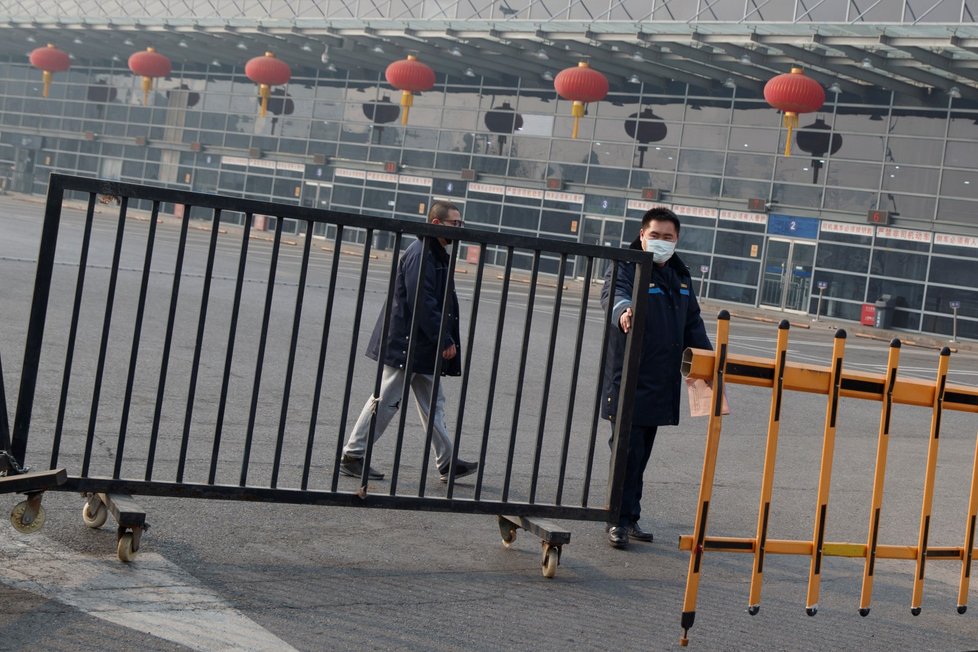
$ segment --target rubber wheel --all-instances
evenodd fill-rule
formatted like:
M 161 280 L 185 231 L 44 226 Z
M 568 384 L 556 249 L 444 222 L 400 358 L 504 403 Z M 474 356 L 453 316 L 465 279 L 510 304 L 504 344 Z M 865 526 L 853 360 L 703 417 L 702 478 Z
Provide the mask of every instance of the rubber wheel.
M 135 557 L 135 551 L 133 548 L 133 535 L 131 532 L 127 532 L 119 538 L 117 549 L 117 554 L 120 561 L 128 563 L 132 561 Z
M 517 530 L 516 526 L 507 520 L 499 518 L 499 530 L 503 546 L 508 548 L 516 541 L 517 535 Z
M 42 528 L 45 521 L 45 512 L 43 507 L 39 507 L 37 514 L 32 522 L 25 524 L 23 518 L 28 506 L 27 501 L 22 501 L 15 506 L 12 511 L 10 516 L 10 520 L 14 528 L 19 532 L 25 534 L 31 534 L 37 532 Z
M 99 505 L 94 514 L 89 511 L 89 504 L 87 500 L 83 506 L 82 517 L 84 522 L 87 527 L 95 529 L 100 528 L 106 522 L 108 513 L 107 507 L 100 500 Z
M 547 578 L 553 578 L 556 573 L 559 560 L 558 550 L 552 547 L 547 550 L 543 563 L 542 570 L 543 576 Z

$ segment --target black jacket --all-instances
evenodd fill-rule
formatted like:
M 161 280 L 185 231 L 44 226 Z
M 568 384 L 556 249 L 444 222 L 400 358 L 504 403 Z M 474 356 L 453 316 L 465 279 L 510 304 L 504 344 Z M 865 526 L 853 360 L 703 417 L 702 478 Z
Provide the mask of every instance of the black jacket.
M 416 240 L 405 250 L 398 263 L 384 365 L 405 368 L 413 314 L 412 308 L 419 277 L 422 255 L 425 259 L 419 308 L 418 332 L 411 373 L 434 374 L 436 361 L 443 350 L 452 344 L 456 346 L 456 356 L 449 360 L 442 360 L 441 374 L 455 376 L 461 375 L 461 359 L 459 313 L 459 305 L 453 282 L 449 277 L 449 254 L 436 238 L 431 237 Z M 385 311 L 381 310 L 365 355 L 374 360 L 378 359 Z M 449 286 L 448 320 L 441 342 L 437 342 L 446 287 Z
M 700 312 L 689 270 L 678 255 L 674 254 L 664 266 L 653 265 L 652 281 L 648 291 L 648 307 L 643 335 L 640 369 L 634 400 L 633 425 L 645 426 L 674 425 L 679 423 L 682 354 L 685 348 L 690 347 L 712 350 Z M 626 335 L 620 330 L 619 321 L 621 315 L 631 304 L 636 269 L 633 263 L 619 263 L 619 272 L 613 293 L 611 285 L 612 265 L 606 272 L 601 298 L 604 308 L 613 299 L 612 325 L 609 329 L 608 351 L 604 373 L 602 417 L 614 420 L 618 407 Z M 629 246 L 633 249 L 642 249 L 641 240 L 637 238 Z

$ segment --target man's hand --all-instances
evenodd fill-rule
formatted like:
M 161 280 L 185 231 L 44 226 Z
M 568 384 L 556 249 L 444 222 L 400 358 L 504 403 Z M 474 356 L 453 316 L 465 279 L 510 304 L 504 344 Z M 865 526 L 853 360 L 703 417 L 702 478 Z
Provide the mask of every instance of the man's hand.
M 453 359 L 457 354 L 457 350 L 454 343 L 445 348 L 442 352 L 442 357 L 447 360 Z
M 632 318 L 632 311 L 631 307 L 625 309 L 621 315 L 619 319 L 620 328 L 623 332 L 627 334 L 631 328 Z

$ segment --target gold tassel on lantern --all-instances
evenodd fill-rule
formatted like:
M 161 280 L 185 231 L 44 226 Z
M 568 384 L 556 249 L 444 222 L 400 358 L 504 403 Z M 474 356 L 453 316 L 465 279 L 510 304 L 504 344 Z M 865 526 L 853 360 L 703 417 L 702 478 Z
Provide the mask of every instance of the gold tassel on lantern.
M 260 113 L 260 117 L 265 117 L 267 112 L 267 106 L 268 100 L 270 96 L 270 86 L 267 84 L 260 84 L 259 88 L 259 92 L 261 99 Z
M 407 125 L 410 108 L 413 104 L 413 92 L 405 90 L 402 93 L 400 104 L 403 109 L 401 113 L 401 125 Z M 409 55 L 408 59 L 412 59 L 413 57 Z
M 797 113 L 788 111 L 784 113 L 783 122 L 784 125 L 787 130 L 787 137 L 785 147 L 784 155 L 789 158 L 791 151 L 791 146 L 793 130 L 798 126 L 799 119 Z
M 52 71 L 44 70 L 42 75 L 43 81 L 43 97 L 47 98 L 49 95 L 49 91 L 53 76 Z
M 153 79 L 148 76 L 143 76 L 141 81 L 141 85 L 144 95 L 144 106 L 148 106 L 148 94 L 152 87 Z
M 574 101 L 572 105 L 572 110 L 571 112 L 574 119 L 572 131 L 572 138 L 575 139 L 578 137 L 579 129 L 579 121 L 585 114 L 585 104 L 580 101 Z

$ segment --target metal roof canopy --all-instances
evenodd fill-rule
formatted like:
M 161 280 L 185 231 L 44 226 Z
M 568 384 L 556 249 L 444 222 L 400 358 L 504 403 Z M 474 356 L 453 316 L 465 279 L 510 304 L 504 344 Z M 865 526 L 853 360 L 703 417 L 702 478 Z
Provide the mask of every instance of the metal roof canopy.
M 839 101 L 872 102 L 884 91 L 893 91 L 906 103 L 947 108 L 953 96 L 959 96 L 955 107 L 978 102 L 978 24 L 890 24 L 704 23 L 592 21 L 326 19 L 300 18 L 88 18 L 0 18 L 0 56 L 22 62 L 33 48 L 51 41 L 75 57 L 75 61 L 102 67 L 125 61 L 132 52 L 151 46 L 189 70 L 209 66 L 212 74 L 239 69 L 250 58 L 269 51 L 296 68 L 310 70 L 336 66 L 338 78 L 381 79 L 387 64 L 412 52 L 456 84 L 551 89 L 550 76 L 586 58 L 610 79 L 614 91 L 631 92 L 627 81 L 636 75 L 648 93 L 671 82 L 686 83 L 710 93 L 729 94 L 733 83 L 738 97 L 760 97 L 765 81 L 797 64 L 826 87 L 837 82 L 843 94 Z

